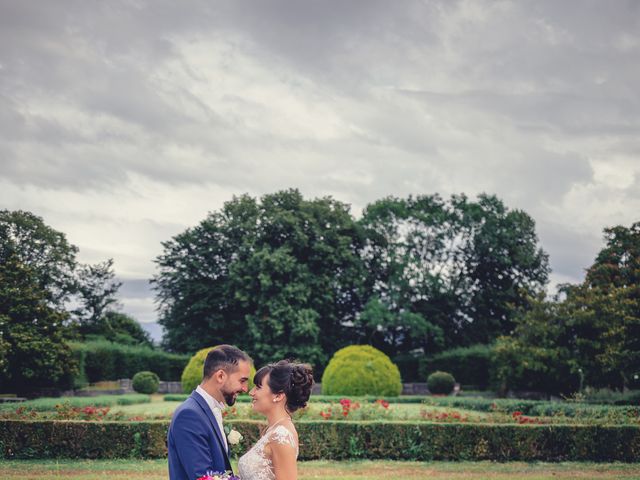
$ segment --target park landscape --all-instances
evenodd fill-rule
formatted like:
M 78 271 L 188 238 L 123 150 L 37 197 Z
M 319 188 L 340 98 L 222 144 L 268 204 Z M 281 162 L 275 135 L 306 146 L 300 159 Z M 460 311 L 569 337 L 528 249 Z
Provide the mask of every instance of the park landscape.
M 384 200 L 372 206 L 362 221 L 353 220 L 345 206 L 330 199 L 306 200 L 292 189 L 258 199 L 238 196 L 197 226 L 167 241 L 155 281 L 167 334 L 161 346 L 154 344 L 134 319 L 113 308 L 118 285 L 110 261 L 97 265 L 74 264 L 76 249 L 59 233 L 29 212 L 0 211 L 3 262 L 0 271 L 3 340 L 2 400 L 0 404 L 0 468 L 3 478 L 90 478 L 104 476 L 166 478 L 166 432 L 172 413 L 200 381 L 209 338 L 236 344 L 250 351 L 258 366 L 282 357 L 309 359 L 320 385 L 307 407 L 295 416 L 301 440 L 300 478 L 384 478 L 390 474 L 413 478 L 640 478 L 640 392 L 638 388 L 638 275 L 640 271 L 640 224 L 607 228 L 604 245 L 582 284 L 563 286 L 562 296 L 546 297 L 542 290 L 548 270 L 546 253 L 537 245 L 533 224 L 524 212 L 511 212 L 496 197 L 481 197 L 476 203 L 459 196 L 445 202 L 437 196 Z M 246 395 L 224 412 L 225 423 L 243 434 L 243 443 L 234 447 L 236 458 L 258 438 L 262 420 L 252 411 Z M 160 380 L 179 381 L 183 393 L 158 394 Z M 135 393 L 111 394 L 120 378 L 131 378 Z M 451 310 L 429 315 L 437 298 L 456 301 Z M 456 324 L 451 317 L 474 311 L 479 322 Z M 428 394 L 402 394 L 407 384 L 424 385 Z M 350 291 L 351 303 L 336 304 L 331 299 Z M 206 310 L 217 320 L 204 325 L 200 319 Z M 74 296 L 79 307 L 69 311 L 66 303 Z M 449 219 L 435 222 L 434 208 Z M 418 291 L 430 301 L 415 301 Z M 476 275 L 469 278 L 469 265 L 474 264 Z M 446 267 L 434 273 L 434 262 Z M 346 308 L 358 310 L 350 318 Z
M 287 414 L 307 401 L 292 417 L 299 437 L 298 476 L 301 480 L 523 479 L 527 480 L 640 479 L 640 0 L 532 0 L 243 0 L 0 0 L 0 480 L 168 480 L 170 464 L 194 467 L 190 475 L 226 460 L 223 443 L 232 443 L 231 464 L 237 474 L 240 459 L 268 428 L 288 425 Z M 167 434 L 178 409 L 202 382 L 205 358 L 222 345 L 233 345 L 251 357 L 249 390 L 257 369 L 285 359 L 295 364 L 286 384 L 295 400 L 242 394 L 221 413 L 228 438 L 202 456 L 193 439 L 200 423 L 174 422 L 169 453 Z M 240 382 L 225 391 L 211 382 L 215 401 L 243 389 L 248 364 L 242 355 Z M 216 402 L 202 394 L 201 413 L 215 416 L 202 434 L 215 436 Z M 295 470 L 288 446 L 279 473 Z

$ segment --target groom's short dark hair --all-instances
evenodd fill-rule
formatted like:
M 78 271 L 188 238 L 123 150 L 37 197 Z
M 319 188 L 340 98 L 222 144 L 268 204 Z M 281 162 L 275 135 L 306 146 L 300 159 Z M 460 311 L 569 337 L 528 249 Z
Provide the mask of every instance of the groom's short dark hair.
M 222 369 L 229 373 L 235 372 L 240 361 L 245 361 L 252 363 L 251 357 L 237 347 L 230 345 L 220 345 L 209 352 L 204 363 L 203 378 L 207 379 L 217 371 Z

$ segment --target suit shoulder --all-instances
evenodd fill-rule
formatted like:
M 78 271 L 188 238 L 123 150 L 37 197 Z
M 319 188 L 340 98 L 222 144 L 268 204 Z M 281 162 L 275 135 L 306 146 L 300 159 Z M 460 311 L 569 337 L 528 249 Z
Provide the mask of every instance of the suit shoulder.
M 202 417 L 202 410 L 198 404 L 191 398 L 189 398 L 177 407 L 172 416 L 174 420 L 179 417 L 182 418 L 198 417 Z

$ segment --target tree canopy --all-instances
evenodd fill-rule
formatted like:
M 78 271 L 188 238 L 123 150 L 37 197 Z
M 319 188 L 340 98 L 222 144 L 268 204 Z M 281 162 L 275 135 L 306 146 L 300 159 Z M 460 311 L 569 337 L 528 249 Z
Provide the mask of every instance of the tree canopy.
M 209 344 L 226 342 L 244 346 L 261 362 L 294 355 L 322 367 L 337 348 L 354 343 L 371 343 L 391 356 L 417 350 L 432 352 L 447 347 L 488 341 L 512 328 L 512 309 L 524 303 L 525 296 L 537 293 L 548 279 L 548 256 L 539 248 L 533 220 L 523 212 L 508 210 L 496 197 L 482 196 L 475 203 L 462 196 L 453 196 L 448 202 L 435 195 L 402 199 L 388 198 L 369 205 L 360 220 L 356 220 L 346 205 L 330 198 L 307 200 L 296 190 L 285 190 L 256 199 L 246 195 L 234 198 L 198 224 L 164 243 L 164 252 L 156 260 L 160 271 L 153 280 L 160 300 L 161 323 L 166 329 L 165 346 L 174 351 L 191 352 Z
M 68 242 L 64 234 L 45 224 L 43 219 L 29 212 L 0 210 L 0 379 L 3 387 L 24 394 L 44 389 L 69 388 L 76 366 L 67 343 L 70 339 L 81 340 L 90 335 L 101 335 L 117 341 L 126 341 L 130 343 L 149 343 L 149 339 L 137 323 L 128 317 L 124 318 L 109 310 L 115 303 L 115 295 L 120 285 L 115 279 L 112 260 L 94 265 L 85 265 L 78 262 L 76 256 L 79 249 Z
M 431 353 L 433 349 L 489 342 L 512 328 L 515 309 L 525 304 L 526 298 L 541 291 L 548 280 L 548 255 L 539 247 L 534 221 L 524 211 L 507 209 L 496 196 L 480 195 L 477 201 L 470 201 L 465 195 L 454 195 L 447 202 L 437 195 L 402 198 L 390 197 L 374 203 L 366 208 L 361 222 L 367 234 L 368 241 L 365 255 L 372 293 L 393 311 L 414 313 L 424 319 L 421 328 L 428 326 L 432 338 L 415 336 L 405 341 L 405 349 L 420 348 Z M 442 342 L 433 341 L 441 336 Z
M 496 346 L 496 371 L 500 380 L 508 387 L 536 389 L 553 393 L 561 392 L 568 393 L 584 387 L 624 389 L 640 387 L 640 285 L 640 222 L 629 227 L 619 226 L 605 229 L 605 245 L 597 256 L 593 265 L 588 268 L 585 280 L 577 285 L 563 285 L 558 296 L 551 299 L 538 298 L 516 318 L 516 326 L 513 335 L 501 337 Z
M 194 351 L 209 344 L 232 343 L 245 348 L 260 362 L 278 358 L 297 356 L 317 365 L 324 364 L 336 348 L 354 340 L 345 334 L 344 322 L 352 322 L 361 307 L 365 274 L 360 252 L 365 242 L 360 227 L 350 214 L 348 206 L 329 198 L 306 200 L 294 189 L 263 196 L 260 201 L 246 195 L 235 197 L 200 223 L 164 243 L 164 253 L 156 259 L 160 272 L 153 278 L 161 304 L 160 323 L 166 328 L 165 347 L 177 351 Z

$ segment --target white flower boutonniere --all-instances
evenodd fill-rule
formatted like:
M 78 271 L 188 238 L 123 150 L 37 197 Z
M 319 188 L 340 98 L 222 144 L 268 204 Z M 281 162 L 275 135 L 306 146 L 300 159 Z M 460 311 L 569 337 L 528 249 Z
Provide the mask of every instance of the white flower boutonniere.
M 237 430 L 233 429 L 231 429 L 231 430 L 227 435 L 227 439 L 229 444 L 232 445 L 236 445 L 240 443 L 243 439 L 243 437 Z

